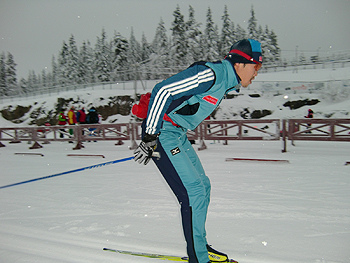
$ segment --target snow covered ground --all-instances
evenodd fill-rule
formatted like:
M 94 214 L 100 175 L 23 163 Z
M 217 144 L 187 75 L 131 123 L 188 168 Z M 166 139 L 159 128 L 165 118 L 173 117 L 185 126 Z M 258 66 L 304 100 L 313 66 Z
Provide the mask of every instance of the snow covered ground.
M 319 142 L 297 141 L 295 146 L 288 146 L 288 153 L 281 153 L 281 141 L 234 141 L 225 146 L 220 143 L 207 142 L 208 149 L 198 152 L 212 184 L 212 195 L 207 224 L 208 241 L 216 248 L 227 253 L 241 263 L 298 263 L 302 262 L 319 263 L 350 263 L 350 190 L 350 165 L 344 165 L 350 158 L 349 142 Z M 163 261 L 105 252 L 101 249 L 105 247 L 136 251 L 185 255 L 185 243 L 182 233 L 178 203 L 153 163 L 141 166 L 130 160 L 110 165 L 6 188 L 0 189 L 0 261 L 5 263 L 24 262 L 119 262 L 142 263 Z M 78 154 L 70 143 L 53 142 L 38 150 L 29 150 L 27 143 L 13 144 L 5 143 L 6 147 L 0 148 L 1 186 L 68 171 L 105 162 L 132 156 L 127 143 L 116 147 L 113 142 L 84 143 L 86 147 L 78 152 L 80 154 L 101 154 L 106 157 L 71 157 L 67 154 Z M 289 163 L 236 161 L 224 161 L 233 157 L 289 160 Z M 45 156 L 16 154 L 16 153 L 40 153 Z

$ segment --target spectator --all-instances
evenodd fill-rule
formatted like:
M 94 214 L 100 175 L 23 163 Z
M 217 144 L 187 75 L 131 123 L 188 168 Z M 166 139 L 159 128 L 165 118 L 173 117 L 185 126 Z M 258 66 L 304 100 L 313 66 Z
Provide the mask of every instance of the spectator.
M 308 115 L 304 117 L 307 118 L 313 118 L 313 113 L 315 113 L 311 110 L 313 109 L 309 109 L 308 111 Z
M 71 125 L 75 125 L 77 123 L 76 116 L 75 112 L 74 111 L 75 107 L 73 106 L 71 106 L 70 110 L 68 112 L 68 124 Z M 72 135 L 73 135 L 73 129 L 69 129 L 69 134 Z M 73 141 L 69 141 L 69 143 L 73 143 Z
M 73 106 L 72 105 L 68 113 L 68 124 L 71 125 L 75 125 L 77 122 L 76 115 L 74 111 L 75 107 Z M 72 136 L 73 134 L 73 129 L 69 129 L 69 132 Z
M 89 112 L 86 117 L 86 123 L 89 124 L 98 124 L 99 122 L 99 116 L 97 112 L 95 107 L 91 107 L 93 108 L 90 108 Z M 96 134 L 96 128 L 89 128 L 90 134 L 90 136 L 95 136 Z
M 95 124 L 99 123 L 99 117 L 95 107 L 92 107 L 89 111 L 89 112 L 86 117 L 86 123 L 91 124 Z
M 82 107 L 82 109 L 77 112 L 77 122 L 80 124 L 86 124 L 86 115 L 84 107 Z
M 58 118 L 58 125 L 59 125 L 63 126 L 67 124 L 67 117 L 65 115 L 63 110 L 60 110 Z M 65 129 L 60 129 L 60 138 L 64 138 L 64 134 L 63 134 L 65 131 Z
M 307 118 L 313 118 L 313 113 L 315 113 L 311 110 L 313 109 L 309 109 L 308 111 L 308 115 L 303 117 Z M 308 125 L 308 129 L 310 129 L 312 125 L 311 123 L 306 124 Z M 307 131 L 305 132 L 307 133 L 313 133 L 309 130 Z

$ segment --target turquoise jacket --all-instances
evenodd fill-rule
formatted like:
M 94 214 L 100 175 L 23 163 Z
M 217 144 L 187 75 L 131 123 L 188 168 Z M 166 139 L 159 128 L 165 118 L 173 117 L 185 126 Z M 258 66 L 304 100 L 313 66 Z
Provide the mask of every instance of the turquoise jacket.
M 164 116 L 173 123 L 187 129 L 193 130 L 207 117 L 217 108 L 221 101 L 227 93 L 233 90 L 239 92 L 240 84 L 240 80 L 231 63 L 226 60 L 216 62 L 199 62 L 192 65 L 185 70 L 157 84 L 152 91 L 148 111 L 146 122 L 146 128 L 145 132 L 149 134 L 158 134 L 162 126 Z

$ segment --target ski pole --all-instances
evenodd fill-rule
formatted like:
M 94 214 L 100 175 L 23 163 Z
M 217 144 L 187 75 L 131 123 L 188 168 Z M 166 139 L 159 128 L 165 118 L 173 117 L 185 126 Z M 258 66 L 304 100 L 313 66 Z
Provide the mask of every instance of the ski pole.
M 10 187 L 19 185 L 33 182 L 46 179 L 55 177 L 68 174 L 70 173 L 79 172 L 85 170 L 102 167 L 108 165 L 122 162 L 134 159 L 134 156 L 130 157 L 107 162 L 89 166 L 81 168 L 68 171 L 51 175 L 46 176 L 33 179 L 20 182 L 2 186 L 0 186 L 0 189 L 2 189 Z

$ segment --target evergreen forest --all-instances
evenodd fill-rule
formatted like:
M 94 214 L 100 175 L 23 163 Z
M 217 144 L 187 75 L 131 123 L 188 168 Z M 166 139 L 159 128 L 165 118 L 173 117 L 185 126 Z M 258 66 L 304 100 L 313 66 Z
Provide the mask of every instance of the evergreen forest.
M 212 61 L 223 60 L 233 42 L 246 38 L 252 38 L 260 41 L 262 45 L 264 64 L 278 64 L 280 60 L 280 52 L 276 34 L 266 26 L 259 25 L 252 5 L 246 29 L 231 20 L 227 6 L 225 6 L 221 20 L 221 30 L 213 20 L 211 8 L 209 6 L 206 13 L 206 20 L 202 24 L 195 19 L 195 10 L 189 5 L 186 21 L 178 5 L 173 12 L 173 20 L 169 29 L 165 28 L 165 23 L 161 18 L 155 30 L 154 38 L 149 42 L 143 33 L 141 41 L 137 40 L 132 27 L 129 38 L 122 36 L 116 29 L 110 38 L 103 28 L 94 45 L 88 40 L 84 40 L 81 46 L 77 46 L 75 36 L 71 35 L 68 40 L 64 40 L 61 48 L 51 59 L 51 71 L 43 70 L 39 74 L 30 69 L 27 78 L 17 79 L 15 59 L 11 53 L 3 51 L 0 55 L 0 96 L 4 97 L 22 94 L 29 94 L 44 89 L 53 90 L 57 87 L 77 85 L 87 85 L 93 83 L 103 83 L 141 79 L 164 79 L 184 69 L 196 61 Z

